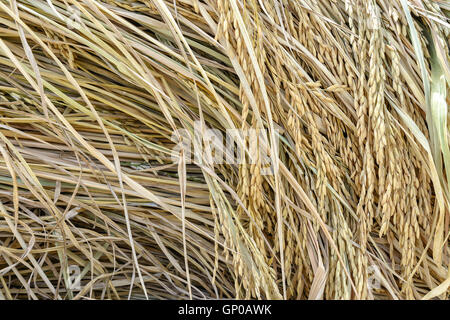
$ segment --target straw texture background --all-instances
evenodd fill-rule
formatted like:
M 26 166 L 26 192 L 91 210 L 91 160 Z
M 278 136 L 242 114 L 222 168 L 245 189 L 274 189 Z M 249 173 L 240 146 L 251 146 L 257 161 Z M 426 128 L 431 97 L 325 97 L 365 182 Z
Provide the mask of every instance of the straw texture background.
M 0 299 L 423 299 L 448 299 L 449 291 L 450 158 L 448 118 L 449 58 L 449 2 L 440 0 L 159 0 L 0 0 Z M 188 161 L 182 148 L 173 162 L 174 132 L 182 128 L 198 147 L 211 149 L 211 142 L 201 138 L 209 128 L 224 133 L 231 129 L 262 131 L 266 134 L 265 144 L 246 138 L 240 163 L 210 163 L 202 152 L 196 161 Z M 264 174 L 265 162 L 260 158 L 250 162 L 250 150 L 265 149 L 274 168 L 273 174 Z M 196 135 L 195 123 L 200 124 L 200 135 Z

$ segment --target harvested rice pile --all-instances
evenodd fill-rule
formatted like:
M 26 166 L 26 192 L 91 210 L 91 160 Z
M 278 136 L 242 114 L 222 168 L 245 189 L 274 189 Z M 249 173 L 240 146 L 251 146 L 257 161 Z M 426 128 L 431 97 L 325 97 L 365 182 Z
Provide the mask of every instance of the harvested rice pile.
M 448 299 L 449 290 L 450 159 L 448 117 L 450 4 L 445 0 L 103 0 L 0 0 L 0 299 L 352 299 Z M 223 142 L 235 132 L 237 138 L 231 145 Z

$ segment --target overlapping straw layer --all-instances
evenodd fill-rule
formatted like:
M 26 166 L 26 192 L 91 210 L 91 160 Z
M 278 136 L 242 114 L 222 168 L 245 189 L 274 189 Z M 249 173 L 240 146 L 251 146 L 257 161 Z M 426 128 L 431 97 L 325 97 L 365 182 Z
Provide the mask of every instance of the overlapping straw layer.
M 449 3 L 443 0 L 218 0 L 81 0 L 0 0 L 0 299 L 214 299 L 218 298 L 313 299 L 448 299 L 449 287 L 450 156 L 447 106 L 450 75 L 449 60 Z M 212 128 L 224 135 L 231 130 L 263 132 L 262 141 L 241 134 L 243 150 L 237 163 L 208 161 L 208 148 L 220 151 L 206 136 Z M 186 150 L 177 146 L 181 133 L 197 147 L 196 159 L 189 161 Z M 262 149 L 268 157 L 253 156 Z

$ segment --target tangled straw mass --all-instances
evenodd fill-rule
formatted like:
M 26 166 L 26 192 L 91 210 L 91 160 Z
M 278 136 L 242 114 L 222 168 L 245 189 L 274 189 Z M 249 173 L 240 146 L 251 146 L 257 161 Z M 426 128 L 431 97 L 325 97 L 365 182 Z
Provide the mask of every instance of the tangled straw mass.
M 450 158 L 448 121 L 450 4 L 444 0 L 0 0 L 0 299 L 449 299 Z M 230 132 L 238 132 L 237 149 L 220 141 Z M 238 161 L 211 161 L 217 154 L 235 155 Z M 196 154 L 191 160 L 183 142 L 187 140 Z

